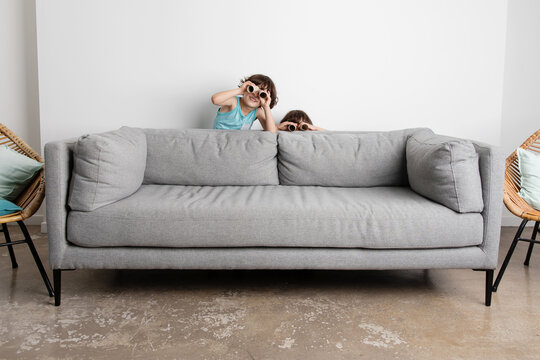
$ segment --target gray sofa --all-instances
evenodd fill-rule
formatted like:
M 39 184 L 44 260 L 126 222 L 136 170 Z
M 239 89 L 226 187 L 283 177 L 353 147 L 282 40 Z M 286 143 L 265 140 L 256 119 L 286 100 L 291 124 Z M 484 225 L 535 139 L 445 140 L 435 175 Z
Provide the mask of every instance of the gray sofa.
M 45 144 L 47 219 L 51 266 L 54 274 L 55 304 L 60 305 L 61 271 L 76 269 L 409 269 L 464 268 L 486 271 L 485 304 L 490 306 L 493 275 L 497 263 L 503 188 L 503 157 L 497 149 L 489 145 L 438 135 L 427 129 L 413 129 L 385 132 L 282 132 L 204 130 L 163 130 L 124 128 L 115 131 Z

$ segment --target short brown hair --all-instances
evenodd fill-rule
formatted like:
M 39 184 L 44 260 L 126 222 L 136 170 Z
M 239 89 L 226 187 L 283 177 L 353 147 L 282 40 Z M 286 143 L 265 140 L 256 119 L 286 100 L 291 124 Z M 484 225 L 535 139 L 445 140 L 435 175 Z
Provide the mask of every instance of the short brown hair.
M 299 124 L 302 122 L 309 123 L 307 124 L 313 125 L 313 124 L 307 113 L 301 110 L 292 110 L 287 113 L 280 123 L 286 122 L 291 122 Z
M 240 87 L 244 82 L 249 81 L 253 83 L 259 87 L 266 90 L 270 92 L 271 96 L 270 108 L 272 109 L 277 103 L 279 99 L 278 100 L 277 91 L 275 85 L 271 78 L 265 75 L 259 74 L 255 74 L 241 80 L 239 86 Z

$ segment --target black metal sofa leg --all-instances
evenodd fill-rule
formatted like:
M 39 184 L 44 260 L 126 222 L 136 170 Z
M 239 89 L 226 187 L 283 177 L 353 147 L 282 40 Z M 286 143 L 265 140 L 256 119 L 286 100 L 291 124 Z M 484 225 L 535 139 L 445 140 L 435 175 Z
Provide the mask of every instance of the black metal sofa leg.
M 13 246 L 9 245 L 11 246 L 7 246 L 8 248 L 9 253 L 12 265 L 12 268 L 18 268 L 18 265 L 15 256 L 13 248 Z M 4 234 L 5 239 L 7 244 L 11 244 L 11 241 L 7 225 L 8 224 L 2 223 L 2 231 Z
M 534 242 L 530 242 L 526 258 L 524 264 L 524 265 L 529 266 L 529 263 L 532 252 L 534 246 Z M 538 220 L 535 224 L 531 240 L 536 240 L 536 237 L 538 232 L 539 224 L 540 223 Z
M 503 276 L 507 266 L 514 251 L 521 235 L 528 221 L 524 219 L 521 223 L 516 233 L 513 241 L 509 249 L 502 266 L 498 274 L 494 284 L 493 287 L 493 292 L 496 292 L 499 284 Z
M 493 284 L 494 270 L 492 269 L 484 270 L 486 269 L 473 269 L 473 271 L 485 271 L 486 273 L 485 286 L 485 306 L 491 306 L 491 302 L 493 290 Z
M 491 306 L 491 302 L 493 289 L 493 284 L 494 270 L 486 270 L 486 274 L 485 295 L 485 306 Z
M 50 297 L 54 297 L 54 293 L 48 277 L 38 254 L 28 231 L 25 225 L 22 220 L 21 221 L 17 221 L 24 235 L 26 242 L 29 247 L 41 275 L 47 289 Z
M 55 306 L 60 306 L 61 302 L 61 269 L 55 269 L 54 268 L 53 273 L 54 290 Z

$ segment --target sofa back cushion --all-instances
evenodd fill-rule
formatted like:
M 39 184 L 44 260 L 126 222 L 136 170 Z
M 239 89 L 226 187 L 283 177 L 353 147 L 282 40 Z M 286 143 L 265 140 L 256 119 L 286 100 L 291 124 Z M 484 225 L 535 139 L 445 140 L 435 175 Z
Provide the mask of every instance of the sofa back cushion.
M 214 130 L 197 129 L 181 130 L 166 130 L 146 129 L 148 151 L 146 169 L 144 179 L 144 184 L 199 185 L 217 186 L 234 185 L 279 185 L 277 169 L 277 145 L 276 134 L 262 131 Z
M 377 132 L 280 132 L 278 138 L 278 166 L 280 183 L 284 185 L 304 185 L 350 187 L 391 186 L 403 186 L 408 184 L 406 168 L 405 149 L 408 136 L 420 129 L 408 129 L 399 131 Z
M 482 192 L 482 187 L 479 166 L 479 157 L 473 144 L 469 141 L 435 134 L 428 130 L 413 135 L 407 140 L 406 152 L 408 177 L 411 188 L 416 192 L 459 213 L 481 213 L 484 207 Z
M 92 211 L 100 207 L 111 204 L 132 194 L 140 188 L 143 179 L 146 161 L 146 137 L 142 129 L 123 127 L 118 130 L 105 133 L 81 136 L 74 147 L 74 165 L 68 204 L 72 210 L 85 211 Z

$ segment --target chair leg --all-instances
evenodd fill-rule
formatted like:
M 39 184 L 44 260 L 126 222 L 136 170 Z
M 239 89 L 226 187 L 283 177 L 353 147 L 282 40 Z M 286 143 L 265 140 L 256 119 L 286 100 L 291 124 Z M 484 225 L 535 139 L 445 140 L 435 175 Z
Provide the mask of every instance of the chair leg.
M 491 302 L 493 289 L 493 282 L 494 270 L 486 270 L 486 276 L 485 297 L 485 306 L 491 306 Z
M 15 256 L 13 248 L 13 246 L 7 246 L 8 248 L 9 253 L 12 265 L 12 268 L 18 268 L 18 265 Z M 2 231 L 4 234 L 5 239 L 7 244 L 11 243 L 11 241 L 8 229 L 7 224 L 3 223 L 2 226 Z
M 502 266 L 500 270 L 494 285 L 493 286 L 493 292 L 496 292 L 499 284 L 503 276 L 507 266 L 513 253 L 521 235 L 528 221 L 524 219 L 521 223 L 516 233 L 513 241 L 509 249 Z
M 53 273 L 54 290 L 55 306 L 60 306 L 61 300 L 61 269 L 55 269 L 54 268 Z
M 50 297 L 54 297 L 54 293 L 51 285 L 47 275 L 38 254 L 36 250 L 32 240 L 26 227 L 22 220 L 21 221 L 17 221 L 24 235 L 26 241 L 34 258 L 34 259 L 42 277 Z
M 524 265 L 529 266 L 529 262 L 532 252 L 534 246 L 534 242 L 530 242 L 527 254 L 524 264 Z M 536 237 L 538 232 L 539 224 L 540 223 L 538 220 L 535 224 L 531 240 L 536 240 Z

